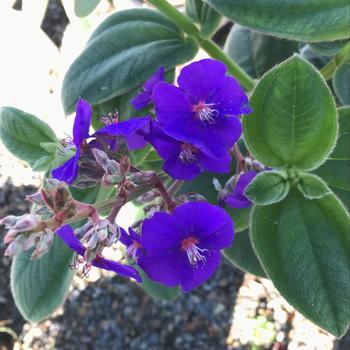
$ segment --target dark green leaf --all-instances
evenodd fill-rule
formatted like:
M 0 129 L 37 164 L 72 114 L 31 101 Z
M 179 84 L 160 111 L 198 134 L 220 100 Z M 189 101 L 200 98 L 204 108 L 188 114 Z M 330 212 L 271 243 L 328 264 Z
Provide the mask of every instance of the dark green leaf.
M 265 33 L 276 36 L 302 41 L 314 42 L 327 41 L 331 41 L 339 39 L 345 39 L 350 36 L 349 19 L 349 0 L 285 0 L 282 2 L 279 0 L 205 0 L 219 12 L 233 21 L 256 31 Z
M 340 101 L 343 105 L 349 105 L 350 103 L 350 61 L 347 61 L 340 65 L 336 70 L 333 76 L 333 86 L 337 96 Z
M 270 206 L 255 206 L 252 213 L 251 237 L 254 249 L 258 255 L 264 269 L 282 296 L 302 314 L 321 327 L 338 337 L 342 336 L 349 326 L 350 314 L 350 253 L 349 245 L 350 233 L 350 219 L 347 212 L 336 197 L 331 194 L 317 200 L 306 200 L 297 190 L 292 190 L 284 201 Z
M 339 109 L 338 108 L 339 116 L 339 132 L 338 141 L 328 160 L 318 168 L 315 172 L 329 184 L 334 191 L 336 189 L 344 191 L 350 191 L 350 116 L 350 107 L 344 107 Z M 350 195 L 348 192 L 348 198 Z
M 0 109 L 0 138 L 8 150 L 16 157 L 27 162 L 32 166 L 36 163 L 36 170 L 46 170 L 41 166 L 48 161 L 46 157 L 54 158 L 53 152 L 49 152 L 46 147 L 41 146 L 49 143 L 57 146 L 57 139 L 52 129 L 47 124 L 36 117 L 30 114 L 13 107 L 4 107 Z M 41 158 L 45 158 L 40 165 L 39 163 Z
M 31 251 L 23 253 L 15 257 L 12 264 L 11 273 L 11 286 L 16 305 L 25 319 L 32 322 L 38 322 L 50 316 L 63 302 L 68 292 L 74 273 L 69 267 L 72 261 L 73 253 L 58 237 L 55 238 L 53 246 L 41 259 L 32 261 L 30 259 Z
M 246 196 L 255 203 L 261 205 L 267 205 L 279 202 L 283 200 L 288 194 L 290 189 L 290 184 L 287 178 L 287 173 L 283 171 L 267 171 L 261 173 L 257 175 L 254 179 L 249 185 L 245 191 Z
M 304 196 L 305 198 L 310 199 L 318 199 L 323 197 L 331 193 L 333 193 L 332 192 L 327 185 L 322 179 L 315 175 L 306 173 L 303 173 L 299 174 L 300 181 L 297 187 Z
M 85 17 L 89 15 L 97 6 L 99 4 L 100 0 L 75 0 L 74 4 L 74 8 L 75 14 L 79 17 Z
M 80 96 L 88 100 L 92 105 L 96 105 L 127 93 L 141 86 L 148 77 L 161 65 L 168 70 L 193 58 L 199 48 L 196 41 L 191 37 L 184 38 L 183 33 L 169 20 L 164 16 L 156 11 L 145 9 L 132 9 L 115 13 L 108 18 L 96 29 L 82 53 L 73 63 L 66 74 L 63 85 L 62 94 L 64 107 L 67 114 L 73 111 L 76 102 Z
M 203 37 L 210 37 L 214 33 L 218 26 L 221 20 L 222 16 L 215 10 L 209 5 L 205 3 L 201 0 L 186 0 L 186 12 L 189 17 L 196 23 L 200 24 L 201 28 L 200 32 Z
M 323 162 L 331 151 L 337 137 L 337 115 L 334 100 L 324 80 L 310 63 L 295 55 L 270 71 L 261 79 L 254 91 L 250 101 L 254 112 L 244 119 L 244 135 L 247 146 L 256 158 L 266 165 L 275 168 L 285 168 L 292 167 L 307 170 L 315 168 Z
M 347 40 L 340 40 L 342 41 L 329 42 L 311 43 L 310 45 L 313 50 L 318 53 L 322 55 L 329 56 L 333 56 L 346 44 Z
M 234 265 L 245 271 L 260 277 L 267 277 L 253 249 L 250 239 L 248 230 L 235 234 L 234 241 L 231 247 L 223 250 L 223 255 Z
M 298 42 L 290 41 L 283 39 L 279 39 L 252 31 L 239 25 L 234 25 L 231 30 L 225 44 L 224 51 L 232 58 L 250 75 L 254 78 L 259 78 L 267 71 L 277 64 L 288 58 L 298 51 Z

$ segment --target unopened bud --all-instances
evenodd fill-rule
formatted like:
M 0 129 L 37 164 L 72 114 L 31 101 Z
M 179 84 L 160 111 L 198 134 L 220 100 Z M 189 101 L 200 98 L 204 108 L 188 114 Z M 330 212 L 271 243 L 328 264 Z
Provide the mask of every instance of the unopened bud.
M 93 155 L 97 162 L 98 163 L 104 168 L 107 166 L 109 159 L 108 155 L 103 151 L 93 147 L 91 151 Z
M 58 187 L 61 183 L 62 182 L 58 180 L 53 178 L 48 178 L 50 179 L 46 179 L 46 183 L 47 187 L 48 190 L 52 190 Z
M 5 228 L 8 229 L 14 226 L 19 220 L 25 216 L 26 215 L 19 216 L 9 215 L 0 220 L 0 225 L 5 225 Z
M 44 206 L 45 204 L 41 191 L 39 191 L 37 192 L 26 196 L 25 199 L 26 200 L 32 203 L 40 206 Z
M 122 176 L 126 176 L 129 173 L 130 169 L 131 166 L 129 157 L 125 155 L 122 155 L 120 159 L 120 168 L 121 174 Z
M 93 226 L 92 222 L 90 220 L 89 222 L 85 224 L 81 227 L 76 229 L 74 232 L 78 239 L 80 239 L 89 231 L 90 231 Z
M 57 188 L 54 195 L 54 202 L 55 208 L 57 211 L 61 210 L 65 207 L 66 203 L 70 197 L 71 195 L 69 190 L 68 187 L 60 185 Z
M 40 222 L 40 221 L 39 217 L 35 215 L 27 214 L 18 221 L 17 222 L 12 228 L 14 230 L 16 230 L 22 232 L 28 231 L 32 230 L 36 228 Z
M 152 171 L 142 171 L 134 173 L 130 176 L 130 180 L 136 184 L 138 185 L 143 183 L 147 183 L 154 179 L 155 175 L 156 174 Z
M 105 169 L 106 174 L 111 175 L 119 175 L 120 177 L 121 172 L 120 165 L 114 160 L 109 160 Z
M 54 236 L 53 232 L 41 232 L 39 236 L 39 240 L 36 244 L 36 247 L 31 256 L 31 259 L 34 260 L 41 258 L 51 247 L 53 243 L 54 237 Z
M 253 169 L 254 167 L 257 171 L 258 170 L 262 171 L 266 169 L 266 168 L 263 164 L 256 160 L 254 160 L 252 161 Z

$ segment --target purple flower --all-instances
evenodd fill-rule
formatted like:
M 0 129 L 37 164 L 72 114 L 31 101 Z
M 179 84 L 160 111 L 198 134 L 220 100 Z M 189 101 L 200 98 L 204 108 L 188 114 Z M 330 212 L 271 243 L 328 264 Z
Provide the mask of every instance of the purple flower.
M 122 228 L 120 228 L 121 234 L 119 241 L 127 247 L 126 252 L 126 257 L 131 258 L 135 261 L 142 255 L 141 247 L 141 237 L 131 228 L 129 228 L 129 234 Z
M 112 271 L 123 276 L 128 277 L 134 278 L 138 282 L 142 282 L 142 279 L 136 269 L 131 266 L 121 264 L 117 262 L 106 259 L 99 255 L 91 262 L 93 266 L 107 270 Z M 73 229 L 68 225 L 64 225 L 57 230 L 56 233 L 64 242 L 68 246 L 74 251 L 81 256 L 84 256 L 86 249 L 77 238 L 74 234 Z
M 210 154 L 206 154 L 199 146 L 197 147 L 189 143 L 177 140 L 163 133 L 157 124 L 153 123 L 153 130 L 145 139 L 150 142 L 164 160 L 163 170 L 175 179 L 192 180 L 203 171 L 219 173 L 226 173 L 230 171 L 231 157 L 227 152 L 221 158 L 214 157 Z
M 92 136 L 97 137 L 102 137 L 103 139 L 109 146 L 113 152 L 117 151 L 118 147 L 118 142 L 117 137 L 121 137 L 125 139 L 128 145 L 128 150 L 134 150 L 143 148 L 146 144 L 144 137 L 149 132 L 151 116 L 146 116 L 139 118 L 134 118 L 129 120 L 123 121 L 108 125 L 96 131 Z M 98 143 L 98 139 L 96 142 Z
M 255 171 L 249 171 L 239 176 L 238 180 L 232 192 L 228 194 L 225 200 L 225 202 L 229 207 L 234 208 L 245 208 L 249 207 L 252 203 L 244 194 L 245 190 L 249 184 L 250 184 L 257 174 Z
M 204 202 L 188 202 L 176 208 L 171 215 L 160 211 L 155 213 L 153 217 L 144 221 L 142 228 L 141 244 L 146 254 L 138 258 L 138 264 L 152 280 L 171 287 L 181 285 L 182 289 L 187 292 L 197 287 L 210 278 L 219 266 L 221 259 L 220 250 L 231 245 L 233 238 L 233 222 L 230 217 L 223 209 Z
M 225 75 L 227 70 L 223 63 L 210 59 L 205 59 L 194 63 L 183 68 L 178 79 L 179 88 L 163 81 L 155 86 L 152 97 L 157 118 L 164 127 L 164 132 L 170 136 L 187 143 L 190 143 L 199 147 L 207 153 L 221 157 L 227 152 L 241 136 L 242 130 L 241 122 L 237 116 L 251 112 L 247 97 L 237 81 L 233 78 Z
M 76 109 L 76 114 L 74 122 L 73 131 L 73 138 L 72 142 L 76 149 L 75 155 L 69 159 L 62 165 L 52 170 L 51 173 L 53 177 L 68 184 L 70 184 L 74 182 L 78 175 L 78 163 L 83 142 L 89 137 L 89 130 L 91 122 L 92 113 L 92 109 L 88 102 L 81 98 L 80 98 L 77 104 Z
M 164 67 L 160 66 L 158 70 L 146 81 L 143 87 L 143 91 L 136 96 L 131 102 L 131 103 L 137 111 L 138 110 L 142 109 L 150 103 L 151 103 L 151 98 L 153 91 L 154 88 L 159 82 L 164 81 Z

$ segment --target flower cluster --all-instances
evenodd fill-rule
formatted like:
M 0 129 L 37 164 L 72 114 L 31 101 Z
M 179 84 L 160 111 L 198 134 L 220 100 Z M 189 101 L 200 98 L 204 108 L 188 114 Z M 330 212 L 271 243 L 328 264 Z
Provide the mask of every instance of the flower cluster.
M 157 122 L 152 125 L 151 132 L 147 139 L 154 147 L 158 153 L 165 161 L 163 170 L 176 179 L 191 180 L 203 171 L 226 173 L 230 171 L 231 158 L 229 154 L 230 148 L 237 142 L 241 135 L 242 128 L 239 116 L 250 113 L 248 99 L 243 90 L 235 79 L 226 75 L 226 66 L 220 62 L 209 58 L 193 63 L 183 68 L 178 78 L 178 87 L 162 81 L 152 85 L 153 91 L 151 97 L 154 105 Z
M 164 161 L 163 170 L 174 179 L 192 180 L 202 172 L 228 173 L 231 169 L 231 156 L 242 133 L 240 117 L 251 112 L 247 96 L 234 78 L 226 75 L 226 66 L 218 61 L 206 59 L 184 66 L 177 80 L 178 87 L 164 80 L 164 68 L 160 67 L 143 86 L 143 90 L 130 102 L 138 110 L 148 107 L 148 115 L 120 122 L 118 113 L 110 113 L 99 118 L 106 125 L 90 134 L 92 107 L 81 98 L 77 102 L 72 141 L 64 141 L 64 153 L 68 154 L 73 147 L 75 153 L 61 165 L 51 171 L 53 178 L 47 181 L 46 187 L 28 198 L 34 205 L 34 213 L 20 217 L 7 217 L 0 221 L 9 229 L 5 237 L 8 256 L 35 247 L 31 257 L 37 258 L 49 250 L 55 235 L 76 253 L 73 266 L 78 268 L 82 265 L 83 275 L 87 274 L 92 266 L 112 271 L 142 283 L 139 268 L 152 280 L 169 287 L 179 286 L 186 292 L 196 288 L 212 276 L 220 263 L 222 249 L 231 246 L 234 234 L 234 223 L 224 209 L 206 202 L 203 198 L 196 196 L 190 199 L 183 196 L 175 197 L 176 189 L 167 189 L 157 174 L 151 171 L 142 171 L 132 166 L 130 152 L 151 144 Z M 223 203 L 236 209 L 251 205 L 243 191 L 256 174 L 256 168 L 246 168 L 225 185 Z M 126 231 L 114 223 L 120 209 L 130 199 L 148 195 L 150 199 L 147 218 Z M 79 202 L 71 196 L 69 185 L 83 188 L 100 184 L 116 187 L 116 198 L 99 207 Z M 118 242 L 125 246 L 125 258 L 131 263 L 109 260 L 103 256 L 103 250 Z M 84 225 L 74 230 L 69 224 L 87 218 Z M 110 208 L 108 216 L 102 219 L 97 213 Z

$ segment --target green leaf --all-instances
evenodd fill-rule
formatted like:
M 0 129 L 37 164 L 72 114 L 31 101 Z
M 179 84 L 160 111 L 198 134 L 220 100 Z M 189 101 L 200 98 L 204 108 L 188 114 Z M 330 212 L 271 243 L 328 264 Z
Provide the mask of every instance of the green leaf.
M 350 116 L 350 107 L 344 107 L 339 109 L 338 108 L 339 116 L 339 132 L 338 141 L 333 151 L 326 162 L 314 172 L 317 174 L 331 186 L 332 190 L 350 191 Z M 349 192 L 347 196 L 349 197 Z
M 276 36 L 295 40 L 312 42 L 329 41 L 348 38 L 350 36 L 349 19 L 349 5 L 348 0 L 285 0 L 282 2 L 278 0 L 204 0 L 219 12 L 233 21 L 256 31 Z
M 313 50 L 318 53 L 327 56 L 334 56 L 347 42 L 347 40 L 340 40 L 342 41 L 329 42 L 311 43 L 310 45 Z
M 209 5 L 205 3 L 201 0 L 186 0 L 185 7 L 186 13 L 194 22 L 199 23 L 201 27 L 200 32 L 203 37 L 209 37 L 215 32 L 217 28 L 220 23 L 222 16 L 215 10 Z
M 267 166 L 275 168 L 287 168 L 291 167 L 306 170 L 314 169 L 323 162 L 331 151 L 337 137 L 337 115 L 334 100 L 323 78 L 310 63 L 296 55 L 269 71 L 257 84 L 250 101 L 254 112 L 244 119 L 244 136 L 248 148 L 255 157 Z
M 101 0 L 75 0 L 74 3 L 74 8 L 75 14 L 79 17 L 84 17 L 88 16 L 91 12 L 93 12 L 95 8 L 96 8 L 100 1 Z
M 86 47 L 77 59 L 73 62 L 66 75 L 63 83 L 62 96 L 64 108 L 67 114 L 73 112 L 75 104 L 80 96 L 88 100 L 92 105 L 96 105 L 127 93 L 142 85 L 147 78 L 162 64 L 167 71 L 193 58 L 198 50 L 198 45 L 194 39 L 190 37 L 185 38 L 182 32 L 169 20 L 158 12 L 146 9 L 132 9 L 117 12 L 106 19 L 96 30 L 92 35 Z
M 267 71 L 277 64 L 288 58 L 298 51 L 298 42 L 290 41 L 284 39 L 280 39 L 252 31 L 239 25 L 234 25 L 231 30 L 228 36 L 223 50 L 240 65 L 248 74 L 254 78 L 259 78 Z
M 297 190 L 292 190 L 284 201 L 270 206 L 255 206 L 252 213 L 251 237 L 254 249 L 258 255 L 264 269 L 283 297 L 302 314 L 321 327 L 338 337 L 342 336 L 349 326 L 350 314 L 350 253 L 350 216 L 333 193 L 317 200 L 306 200 Z
M 245 195 L 251 200 L 255 203 L 261 205 L 267 205 L 280 202 L 288 195 L 290 188 L 290 182 L 289 184 L 287 173 L 283 171 L 267 171 L 259 173 L 249 185 L 245 191 Z
M 350 103 L 350 61 L 347 61 L 340 65 L 336 70 L 333 76 L 333 86 L 337 96 L 340 102 L 344 105 L 349 105 Z
M 209 202 L 215 205 L 219 204 L 218 203 L 218 193 L 213 184 L 213 180 L 214 178 L 218 179 L 221 184 L 223 184 L 228 180 L 231 175 L 230 175 L 204 173 L 200 175 L 193 181 L 186 181 L 182 187 L 179 193 L 197 193 L 203 196 Z M 229 208 L 225 208 L 232 218 L 234 222 L 234 231 L 239 232 L 244 230 L 248 227 L 249 223 L 249 216 L 251 208 L 235 209 Z
M 142 284 L 138 284 L 148 295 L 155 299 L 168 300 L 166 301 L 174 300 L 180 294 L 180 290 L 179 287 L 168 287 L 160 284 L 149 279 L 143 270 L 137 266 L 134 267 L 139 271 L 139 272 L 143 280 Z
M 318 199 L 323 197 L 331 193 L 333 193 L 332 192 L 327 185 L 322 179 L 315 175 L 306 173 L 303 173 L 299 174 L 300 181 L 297 186 L 297 187 L 302 194 L 303 194 L 305 198 L 310 199 Z
M 74 273 L 69 267 L 72 261 L 73 252 L 56 236 L 52 248 L 39 260 L 30 260 L 31 251 L 22 253 L 14 258 L 11 270 L 11 284 L 12 292 L 16 305 L 25 319 L 32 322 L 38 322 L 50 316 L 63 302 L 68 292 Z
M 42 145 L 49 143 L 56 145 L 58 141 L 53 131 L 49 126 L 49 125 L 32 115 L 16 108 L 10 107 L 4 107 L 0 109 L 0 138 L 8 150 L 16 157 L 27 162 L 32 166 L 42 158 L 49 157 L 53 158 L 52 152 L 47 151 Z M 37 167 L 38 170 L 45 170 L 41 166 Z
M 250 239 L 248 230 L 235 234 L 234 241 L 231 247 L 223 250 L 223 256 L 226 258 L 234 265 L 245 271 L 258 276 L 266 278 L 267 277 L 253 249 Z

